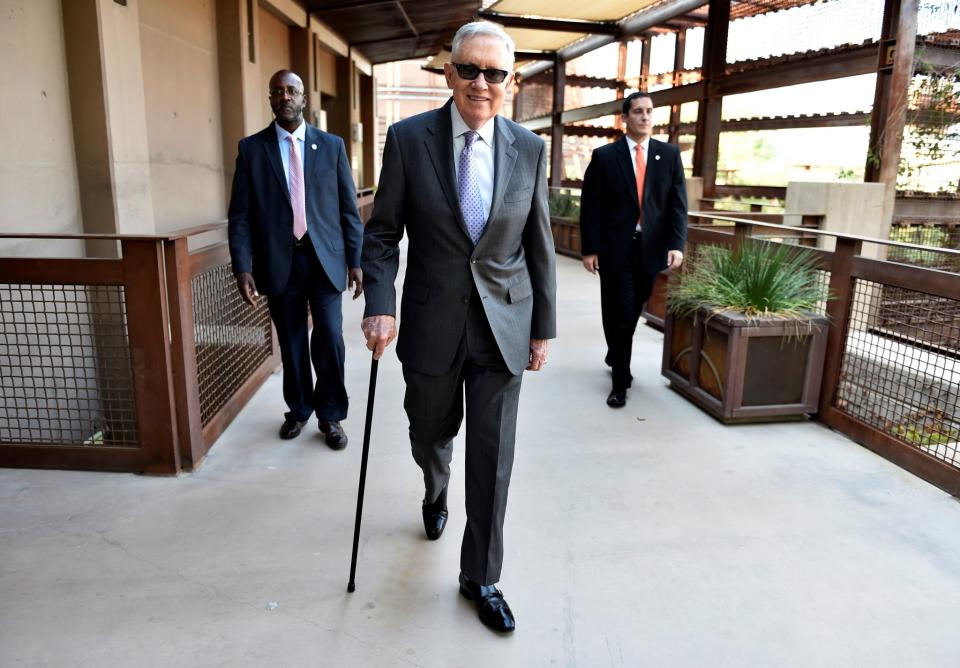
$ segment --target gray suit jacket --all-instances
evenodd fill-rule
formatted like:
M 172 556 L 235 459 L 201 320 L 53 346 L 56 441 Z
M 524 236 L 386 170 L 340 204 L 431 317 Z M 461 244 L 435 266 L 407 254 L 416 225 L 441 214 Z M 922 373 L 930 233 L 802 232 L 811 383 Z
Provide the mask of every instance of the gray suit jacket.
M 554 245 L 549 220 L 544 142 L 530 131 L 497 115 L 495 122 L 495 167 L 493 200 L 486 230 L 474 249 L 460 211 L 454 166 L 450 109 L 451 99 L 444 107 L 403 120 L 388 129 L 374 211 L 365 229 L 361 266 L 364 274 L 365 316 L 396 315 L 395 281 L 399 263 L 399 243 L 406 229 L 409 241 L 397 348 L 401 363 L 420 373 L 439 376 L 451 369 L 464 330 L 470 296 L 475 285 L 506 366 L 514 374 L 520 374 L 528 363 L 529 339 L 550 339 L 556 336 L 556 286 Z

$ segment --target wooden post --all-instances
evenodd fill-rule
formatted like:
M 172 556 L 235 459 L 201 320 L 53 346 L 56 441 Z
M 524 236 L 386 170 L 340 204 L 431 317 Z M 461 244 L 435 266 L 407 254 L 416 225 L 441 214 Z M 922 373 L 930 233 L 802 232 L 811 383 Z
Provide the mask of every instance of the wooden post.
M 899 24 L 900 0 L 885 0 L 880 40 L 880 47 L 878 51 L 877 72 L 874 101 L 871 114 L 871 127 L 864 176 L 864 182 L 879 182 L 880 158 L 883 131 L 886 123 L 890 98 L 890 83 L 897 29 Z
M 708 19 L 704 43 L 703 67 L 704 85 L 704 97 L 700 100 L 697 123 L 697 137 L 694 152 L 693 175 L 702 177 L 704 196 L 714 198 L 716 193 L 716 182 L 722 102 L 722 96 L 717 92 L 716 79 L 723 76 L 726 59 L 727 40 L 730 10 L 730 0 L 710 0 Z
M 830 267 L 830 295 L 834 298 L 828 301 L 826 311 L 831 323 L 828 336 L 819 404 L 819 414 L 826 415 L 831 406 L 839 381 L 851 305 L 853 298 L 853 258 L 861 252 L 862 243 L 858 240 L 838 238 Z
M 170 328 L 166 286 L 164 276 L 163 239 L 151 240 L 123 240 L 122 245 L 125 298 L 138 427 L 144 473 L 175 474 L 181 468 L 177 434 L 169 334 Z
M 187 236 L 165 241 L 165 254 L 168 296 L 170 307 L 172 374 L 180 454 L 184 467 L 192 469 L 200 462 L 206 451 L 203 440 L 193 316 L 193 296 Z
M 652 43 L 652 38 L 648 35 L 642 38 L 641 69 L 638 87 L 639 91 L 644 92 L 648 92 L 648 84 Z
M 686 29 L 681 29 L 676 32 L 676 37 L 674 59 L 674 67 L 672 83 L 673 87 L 677 87 L 682 84 L 681 77 L 681 72 L 684 67 L 685 46 L 686 38 Z M 678 146 L 680 133 L 679 129 L 681 121 L 681 105 L 678 103 L 671 106 L 668 134 L 668 142 Z
M 550 182 L 551 187 L 561 187 L 564 173 L 563 166 L 563 121 L 562 117 L 564 105 L 565 71 L 565 61 L 558 56 L 554 66 L 553 89 L 551 134 L 551 159 Z
M 894 51 L 892 71 L 889 84 L 889 98 L 886 108 L 886 116 L 879 146 L 880 160 L 878 180 L 886 186 L 884 199 L 883 224 L 888 233 L 893 216 L 903 133 L 909 104 L 909 90 L 913 75 L 915 46 L 918 16 L 918 0 L 901 0 Z

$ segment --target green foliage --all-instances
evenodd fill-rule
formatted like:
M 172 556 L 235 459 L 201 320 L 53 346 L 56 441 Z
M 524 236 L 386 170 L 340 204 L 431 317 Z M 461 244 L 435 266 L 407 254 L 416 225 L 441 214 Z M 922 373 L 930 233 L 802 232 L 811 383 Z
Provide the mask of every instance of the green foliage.
M 551 190 L 549 193 L 549 209 L 551 217 L 567 218 L 575 221 L 579 221 L 580 215 L 580 203 L 579 198 L 572 195 L 568 192 L 560 190 Z
M 818 280 L 816 255 L 806 249 L 786 245 L 747 240 L 736 250 L 719 246 L 704 246 L 693 254 L 683 272 L 676 281 L 671 281 L 667 302 L 668 308 L 677 318 L 695 314 L 701 307 L 720 312 L 736 312 L 751 317 L 772 317 L 798 321 L 806 317 L 804 312 L 814 309 L 829 296 L 826 287 Z

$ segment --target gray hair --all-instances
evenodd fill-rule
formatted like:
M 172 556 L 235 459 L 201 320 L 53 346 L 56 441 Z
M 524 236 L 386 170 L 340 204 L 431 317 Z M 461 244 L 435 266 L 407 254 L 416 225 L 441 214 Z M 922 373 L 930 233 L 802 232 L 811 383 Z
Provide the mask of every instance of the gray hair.
M 457 54 L 464 42 L 475 37 L 487 36 L 496 38 L 502 41 L 508 51 L 508 58 L 507 69 L 512 69 L 514 62 L 515 45 L 514 41 L 503 29 L 500 25 L 487 21 L 474 21 L 460 27 L 453 38 L 451 51 L 452 55 Z

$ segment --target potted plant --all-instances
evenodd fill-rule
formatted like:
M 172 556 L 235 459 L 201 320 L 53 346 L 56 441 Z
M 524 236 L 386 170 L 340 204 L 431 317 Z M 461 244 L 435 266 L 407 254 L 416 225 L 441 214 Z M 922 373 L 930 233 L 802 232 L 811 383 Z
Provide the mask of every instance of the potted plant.
M 808 249 L 748 239 L 738 247 L 704 246 L 693 253 L 682 273 L 671 280 L 668 288 L 662 370 L 672 387 L 724 423 L 796 419 L 817 411 L 829 320 L 814 311 L 825 304 L 828 289 L 818 276 L 817 256 Z
M 548 200 L 552 229 L 556 251 L 565 255 L 579 258 L 581 254 L 579 221 L 580 213 L 580 203 L 579 198 L 567 189 L 550 188 Z

